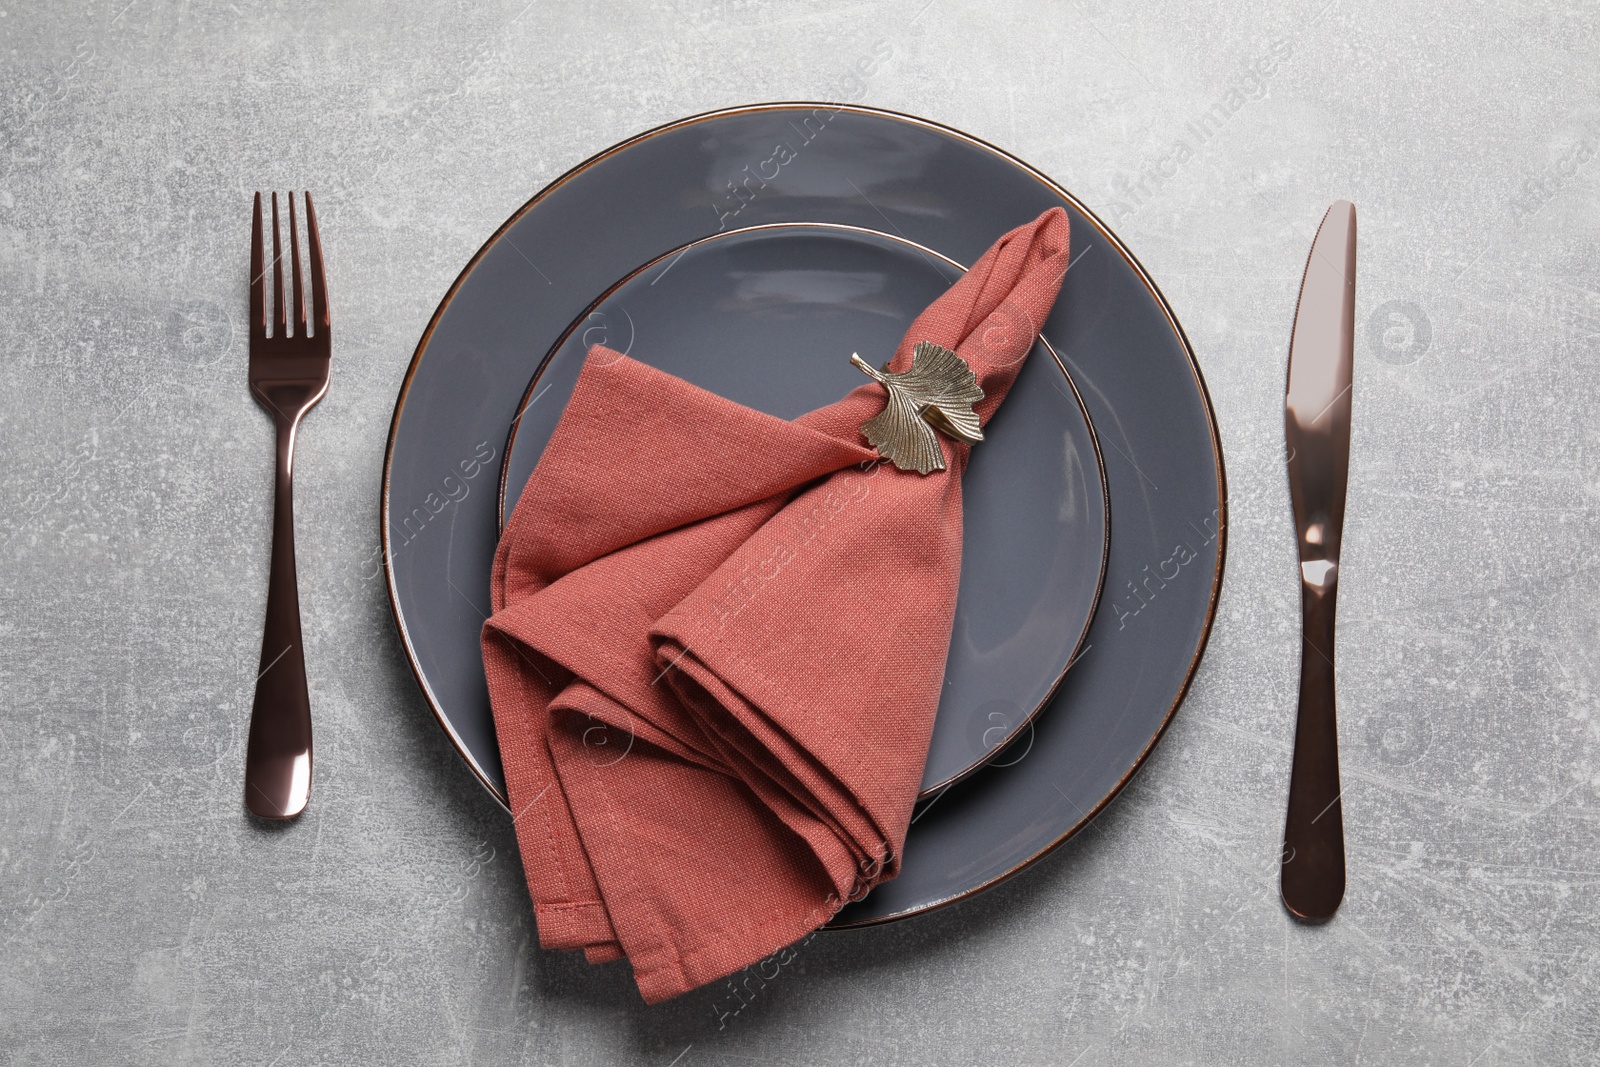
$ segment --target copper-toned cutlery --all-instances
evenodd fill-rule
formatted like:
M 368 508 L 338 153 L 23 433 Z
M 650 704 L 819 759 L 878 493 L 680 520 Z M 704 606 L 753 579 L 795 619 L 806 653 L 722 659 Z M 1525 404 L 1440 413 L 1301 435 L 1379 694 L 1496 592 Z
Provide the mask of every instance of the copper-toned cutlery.
M 1303 612 L 1303 632 L 1300 692 L 1280 887 L 1286 908 L 1299 919 L 1326 920 L 1336 912 L 1345 891 L 1345 864 L 1335 702 L 1334 640 L 1336 599 L 1350 447 L 1356 251 L 1356 213 L 1354 204 L 1341 200 L 1331 205 L 1315 237 L 1304 274 L 1291 343 L 1286 399 L 1286 431 L 1291 498 L 1298 536 Z
M 294 547 L 292 481 L 295 438 L 302 419 L 327 391 L 330 372 L 330 323 L 321 243 L 310 193 L 305 196 L 312 310 L 309 319 L 303 294 L 297 219 L 293 194 L 288 197 L 289 237 L 294 329 L 291 334 L 284 296 L 283 265 L 277 193 L 272 193 L 273 304 L 276 312 L 269 332 L 261 194 L 255 194 L 250 271 L 249 385 L 255 398 L 274 420 L 277 444 L 275 501 L 270 576 L 262 651 L 249 731 L 245 781 L 245 805 L 257 817 L 289 820 L 302 812 L 308 800 L 312 767 L 312 728 L 301 633 Z

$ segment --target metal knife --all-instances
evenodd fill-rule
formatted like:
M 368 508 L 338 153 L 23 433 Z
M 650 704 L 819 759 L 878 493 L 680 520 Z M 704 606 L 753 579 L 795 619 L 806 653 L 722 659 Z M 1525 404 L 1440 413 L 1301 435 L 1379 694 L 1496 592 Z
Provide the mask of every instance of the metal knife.
M 1338 200 L 1328 209 L 1314 240 L 1303 278 L 1290 348 L 1285 420 L 1290 490 L 1298 537 L 1303 613 L 1302 658 L 1299 703 L 1281 871 L 1281 890 L 1285 907 L 1297 918 L 1315 921 L 1330 919 L 1342 900 L 1346 882 L 1335 704 L 1335 612 L 1350 443 L 1356 249 L 1356 209 L 1350 201 Z

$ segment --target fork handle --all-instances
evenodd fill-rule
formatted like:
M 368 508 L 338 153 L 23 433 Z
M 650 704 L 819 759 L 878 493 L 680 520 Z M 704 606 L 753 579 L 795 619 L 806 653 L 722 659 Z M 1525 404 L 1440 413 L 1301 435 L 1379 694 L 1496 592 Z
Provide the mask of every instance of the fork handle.
M 1284 904 L 1295 917 L 1315 922 L 1330 919 L 1343 899 L 1346 878 L 1336 720 L 1334 650 L 1337 578 L 1321 586 L 1302 582 L 1303 628 L 1301 680 L 1281 873 L 1281 890 Z
M 295 818 L 303 811 L 309 796 L 312 761 L 311 717 L 302 642 L 295 559 L 292 480 L 294 447 L 299 419 L 275 417 L 277 446 L 274 515 L 269 584 L 261 658 L 255 690 L 247 748 L 245 791 L 246 808 L 258 817 L 278 820 Z

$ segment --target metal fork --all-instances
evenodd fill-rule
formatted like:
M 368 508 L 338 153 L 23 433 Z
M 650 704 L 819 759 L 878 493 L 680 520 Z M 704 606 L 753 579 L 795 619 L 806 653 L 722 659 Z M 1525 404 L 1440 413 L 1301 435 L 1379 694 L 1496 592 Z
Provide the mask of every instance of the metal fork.
M 290 333 L 285 301 L 277 193 L 272 194 L 272 233 L 275 324 L 270 337 L 263 246 L 262 197 L 255 194 L 250 273 L 249 386 L 254 397 L 273 418 L 276 429 L 276 481 L 270 576 L 262 650 L 249 730 L 245 780 L 245 805 L 258 818 L 291 820 L 303 811 L 309 796 L 312 762 L 312 730 L 302 642 L 295 562 L 292 484 L 294 446 L 300 421 L 327 391 L 330 373 L 330 324 L 321 244 L 311 195 L 305 192 L 313 330 L 308 336 L 294 197 L 289 195 L 289 230 L 294 332 Z

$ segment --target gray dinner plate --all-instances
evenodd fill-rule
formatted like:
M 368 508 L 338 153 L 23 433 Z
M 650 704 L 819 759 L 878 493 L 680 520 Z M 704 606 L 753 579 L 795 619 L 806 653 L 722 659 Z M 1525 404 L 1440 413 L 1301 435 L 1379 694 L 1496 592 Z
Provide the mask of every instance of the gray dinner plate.
M 878 231 L 965 264 L 974 261 L 999 235 L 1060 204 L 1072 223 L 1072 264 L 1044 333 L 1080 392 L 1102 451 L 1112 521 L 1103 592 L 1076 662 L 1049 703 L 999 758 L 924 802 L 908 835 L 901 874 L 840 914 L 837 926 L 905 917 L 965 898 L 1021 870 L 1080 830 L 1125 786 L 1161 737 L 1187 690 L 1209 634 L 1222 575 L 1226 522 L 1223 461 L 1210 402 L 1187 341 L 1160 292 L 1121 242 L 1070 194 L 1027 165 L 963 133 L 919 119 L 855 106 L 771 103 L 695 116 L 642 134 L 576 167 L 525 204 L 476 254 L 446 295 L 419 344 L 397 401 L 385 464 L 381 524 L 389 592 L 405 651 L 432 709 L 476 776 L 503 801 L 505 793 L 478 647 L 499 520 L 496 478 L 507 435 L 533 371 L 600 294 L 641 266 L 712 235 L 757 226 L 813 222 Z M 608 315 L 605 342 L 619 347 Z
M 591 344 L 604 344 L 719 395 L 784 419 L 834 402 L 867 379 L 847 359 L 855 351 L 876 366 L 888 359 L 917 315 L 947 289 L 962 267 L 902 239 L 853 227 L 803 224 L 732 229 L 642 265 L 581 315 L 533 375 L 506 450 L 501 482 L 503 525 L 557 425 Z M 1009 743 L 1048 702 L 1085 637 L 1099 596 L 1108 541 L 1108 511 L 1100 458 L 1084 408 L 1064 368 L 1045 344 L 1037 344 L 971 457 L 963 482 L 964 530 L 959 593 L 941 697 L 922 780 L 924 797 L 967 775 Z M 759 461 L 759 457 L 728 457 L 731 462 Z

